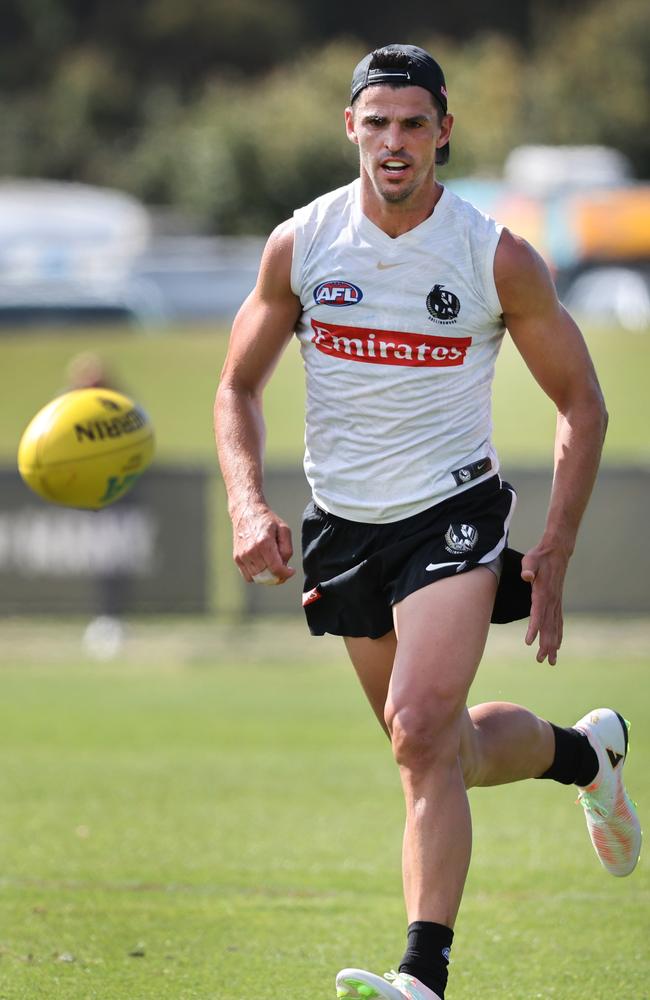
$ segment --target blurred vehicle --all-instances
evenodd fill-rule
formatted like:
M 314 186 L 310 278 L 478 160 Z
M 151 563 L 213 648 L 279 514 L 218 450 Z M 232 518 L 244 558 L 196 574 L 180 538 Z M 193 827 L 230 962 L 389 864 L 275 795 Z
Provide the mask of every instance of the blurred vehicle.
M 563 276 L 563 288 L 559 289 L 561 299 L 572 314 L 597 325 L 615 325 L 631 331 L 641 332 L 650 329 L 650 262 L 640 263 L 635 267 L 616 265 L 600 266 L 588 266 L 569 276 Z
M 133 263 L 149 243 L 151 226 L 148 212 L 139 202 L 122 192 L 79 184 L 33 180 L 5 180 L 0 183 L 0 324 L 13 326 L 34 323 L 73 323 L 79 321 L 105 321 L 148 322 L 162 314 L 162 303 L 157 288 L 133 276 Z
M 195 235 L 170 234 L 155 236 L 141 256 L 134 261 L 132 276 L 156 289 L 167 321 L 204 322 L 214 320 L 229 322 L 254 286 L 265 240 L 261 237 L 218 237 Z
M 513 188 L 543 200 L 561 192 L 599 188 L 616 187 L 629 183 L 632 178 L 631 165 L 626 156 L 616 149 L 598 145 L 565 146 L 527 145 L 514 148 L 505 159 L 503 174 L 505 183 Z
M 136 200 L 123 192 L 77 184 L 36 180 L 0 180 L 0 328 L 105 323 L 150 326 L 186 321 L 230 321 L 255 283 L 264 240 L 256 237 L 227 238 L 197 235 L 182 231 L 165 232 L 165 224 Z

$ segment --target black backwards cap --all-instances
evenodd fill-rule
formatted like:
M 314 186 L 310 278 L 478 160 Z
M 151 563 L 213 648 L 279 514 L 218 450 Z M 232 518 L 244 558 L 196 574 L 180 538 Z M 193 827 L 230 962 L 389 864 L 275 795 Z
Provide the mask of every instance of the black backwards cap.
M 378 84 L 385 84 L 399 87 L 406 86 L 419 86 L 429 91 L 442 109 L 443 114 L 447 114 L 447 93 L 443 71 L 439 65 L 427 51 L 417 46 L 404 44 L 389 44 L 368 54 L 356 66 L 352 78 L 350 103 L 352 103 L 366 87 Z M 448 143 L 436 151 L 436 163 L 440 165 L 448 163 L 450 150 Z M 391 63 L 391 56 L 397 56 L 392 66 L 373 66 L 373 62 Z

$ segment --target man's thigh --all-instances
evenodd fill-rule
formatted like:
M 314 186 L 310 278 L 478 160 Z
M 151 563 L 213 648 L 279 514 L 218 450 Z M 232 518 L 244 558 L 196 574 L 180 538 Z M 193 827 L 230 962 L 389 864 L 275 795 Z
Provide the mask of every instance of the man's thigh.
M 389 633 L 377 639 L 365 637 L 345 637 L 346 648 L 364 692 L 380 724 L 388 735 L 388 731 L 384 718 L 384 711 L 395 657 L 397 642 L 395 633 L 392 629 Z
M 406 708 L 414 709 L 421 718 L 443 723 L 457 721 L 460 725 L 469 690 L 482 656 L 488 632 L 497 584 L 496 575 L 486 568 L 478 567 L 469 572 L 445 578 L 412 593 L 393 607 L 397 644 L 389 688 L 389 715 Z
M 479 567 L 469 573 L 439 581 L 411 595 L 394 608 L 395 622 L 401 638 L 393 631 L 378 639 L 363 637 L 345 638 L 345 645 L 365 694 L 378 720 L 386 732 L 385 711 L 390 691 L 404 703 L 406 696 L 419 704 L 439 703 L 440 697 L 452 695 L 455 706 L 462 697 L 462 707 L 484 648 L 496 579 L 491 571 Z M 461 714 L 461 753 L 471 754 L 474 743 L 474 730 L 467 708 Z M 397 672 L 391 688 L 391 681 L 396 665 Z

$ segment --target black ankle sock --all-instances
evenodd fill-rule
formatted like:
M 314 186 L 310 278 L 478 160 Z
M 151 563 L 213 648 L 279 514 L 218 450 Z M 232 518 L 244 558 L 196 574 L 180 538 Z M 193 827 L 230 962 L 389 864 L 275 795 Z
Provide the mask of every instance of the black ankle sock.
M 571 727 L 561 728 L 550 723 L 555 736 L 555 755 L 551 767 L 539 778 L 546 779 L 551 779 L 564 784 L 576 784 L 582 786 L 587 786 L 594 780 L 599 768 L 598 758 L 587 738 L 582 732 Z
M 449 961 L 449 954 L 453 938 L 453 932 L 449 927 L 429 921 L 416 921 L 409 924 L 407 938 L 407 948 L 399 967 L 399 971 L 408 973 L 435 992 L 443 1000 L 448 976 L 447 968 Z

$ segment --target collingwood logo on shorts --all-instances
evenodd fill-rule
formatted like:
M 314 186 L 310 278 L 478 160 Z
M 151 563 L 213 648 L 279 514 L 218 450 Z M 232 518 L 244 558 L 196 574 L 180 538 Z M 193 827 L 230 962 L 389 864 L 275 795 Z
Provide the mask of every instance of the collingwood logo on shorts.
M 445 549 L 452 554 L 464 554 L 473 550 L 478 540 L 478 531 L 473 525 L 459 523 L 461 524 L 450 524 L 445 534 Z
M 446 324 L 451 324 L 455 323 L 461 307 L 460 301 L 454 293 L 447 290 L 440 284 L 435 284 L 426 299 L 426 303 L 431 319 L 439 323 Z

